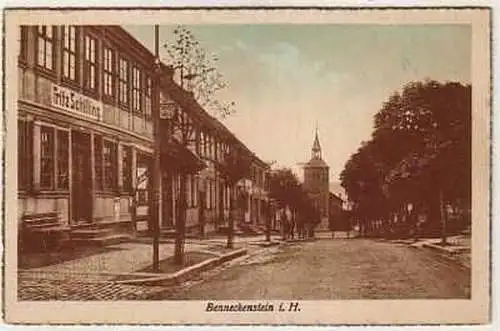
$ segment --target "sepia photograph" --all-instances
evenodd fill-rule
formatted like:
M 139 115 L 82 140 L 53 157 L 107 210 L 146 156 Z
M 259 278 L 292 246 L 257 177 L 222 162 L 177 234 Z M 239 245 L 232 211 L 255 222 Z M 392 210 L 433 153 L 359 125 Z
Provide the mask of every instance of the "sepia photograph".
M 490 129 L 489 9 L 437 9 L 331 10 L 202 10 L 5 10 L 5 149 L 5 309 L 7 320 L 18 323 L 305 324 L 386 324 L 487 323 L 489 319 Z

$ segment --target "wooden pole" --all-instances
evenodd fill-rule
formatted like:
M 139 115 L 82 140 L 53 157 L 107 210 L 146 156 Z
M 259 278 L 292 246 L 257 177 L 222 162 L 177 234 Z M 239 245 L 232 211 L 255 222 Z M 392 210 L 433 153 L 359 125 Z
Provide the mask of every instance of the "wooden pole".
M 153 153 L 153 169 L 151 178 L 153 191 L 152 198 L 152 209 L 150 212 L 150 217 L 152 217 L 153 233 L 153 272 L 159 272 L 159 240 L 160 228 L 159 223 L 160 219 L 159 214 L 159 206 L 161 197 L 160 186 L 161 174 L 160 161 L 161 145 L 159 124 L 160 126 L 160 92 L 159 51 L 159 26 L 155 24 L 155 55 L 156 59 L 154 65 L 155 76 L 154 79 L 154 105 L 152 111 L 154 148 Z

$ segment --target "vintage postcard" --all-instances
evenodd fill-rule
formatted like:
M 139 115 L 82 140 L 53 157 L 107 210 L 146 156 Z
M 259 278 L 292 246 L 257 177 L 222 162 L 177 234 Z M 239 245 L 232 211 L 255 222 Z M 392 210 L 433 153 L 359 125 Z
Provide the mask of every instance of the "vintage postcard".
M 95 9 L 5 9 L 5 136 L 4 310 L 8 323 L 51 324 L 288 324 L 302 325 L 403 324 L 484 324 L 490 322 L 490 10 L 486 8 L 382 9 L 171 9 Z

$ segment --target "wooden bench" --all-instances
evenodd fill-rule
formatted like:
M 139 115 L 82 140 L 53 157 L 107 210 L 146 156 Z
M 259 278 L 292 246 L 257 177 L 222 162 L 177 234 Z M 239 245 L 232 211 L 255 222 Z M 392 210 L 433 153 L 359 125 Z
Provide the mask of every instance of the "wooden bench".
M 21 251 L 31 251 L 29 252 L 45 251 L 60 247 L 61 242 L 68 238 L 69 230 L 70 230 L 69 226 L 60 224 L 60 218 L 58 212 L 50 212 L 46 213 L 38 213 L 26 214 L 22 216 L 19 240 L 20 240 L 19 245 Z

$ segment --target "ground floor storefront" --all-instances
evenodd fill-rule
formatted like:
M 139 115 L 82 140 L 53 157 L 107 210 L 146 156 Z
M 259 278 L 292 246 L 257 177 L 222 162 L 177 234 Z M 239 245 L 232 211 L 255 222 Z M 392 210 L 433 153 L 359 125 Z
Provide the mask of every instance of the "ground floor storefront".
M 53 114 L 41 109 L 21 105 L 18 114 L 18 228 L 23 231 L 28 219 L 31 228 L 39 232 L 49 232 L 57 227 L 64 232 L 69 232 L 69 239 L 86 240 L 120 234 L 134 235 L 151 233 L 152 226 L 151 206 L 152 140 L 134 133 L 116 129 L 94 121 L 76 120 L 72 117 Z M 170 145 L 162 146 L 161 175 L 160 225 L 162 230 L 173 230 L 180 217 L 181 181 L 185 180 L 186 229 L 193 234 L 209 234 L 227 226 L 230 217 L 234 217 L 236 226 L 246 220 L 254 224 L 265 224 L 264 200 L 241 194 L 239 188 L 234 192 L 212 166 L 182 146 Z M 237 202 L 244 195 L 247 199 L 244 203 L 237 203 L 232 216 L 230 212 L 230 201 L 233 193 Z M 183 161 L 176 160 L 172 155 L 180 156 Z

